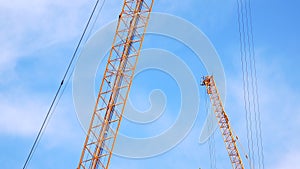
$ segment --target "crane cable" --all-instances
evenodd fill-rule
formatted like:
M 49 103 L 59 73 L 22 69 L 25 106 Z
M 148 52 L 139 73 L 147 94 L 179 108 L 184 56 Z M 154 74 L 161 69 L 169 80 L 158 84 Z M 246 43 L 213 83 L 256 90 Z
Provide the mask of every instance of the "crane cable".
M 251 151 L 248 153 L 251 154 L 253 166 L 255 166 L 255 156 L 253 136 L 253 120 L 251 107 L 250 94 L 250 88 L 249 81 L 251 81 L 251 79 L 249 79 L 249 70 L 251 75 L 251 66 L 250 53 L 247 52 L 247 44 L 249 50 L 249 44 L 247 43 L 249 38 L 248 20 L 248 16 L 247 8 L 243 8 L 245 7 L 245 3 L 243 3 L 243 0 L 241 0 L 241 8 L 242 22 L 243 34 L 244 52 L 245 71 L 246 73 L 245 77 L 246 83 L 245 88 L 246 86 L 246 93 L 248 106 L 248 112 L 249 118 L 248 116 L 249 124 L 249 128 L 250 132 L 249 134 L 250 138 L 250 142 L 251 146 L 250 145 Z M 245 10 L 245 15 L 244 13 Z M 246 21 L 246 25 L 245 23 Z
M 44 132 L 48 122 L 49 122 L 49 118 L 50 118 L 59 102 L 60 99 L 64 92 L 67 85 L 74 70 L 74 66 L 71 72 L 71 75 L 67 78 L 67 74 L 68 75 L 71 68 L 77 55 L 79 48 L 80 47 L 84 37 L 96 10 L 98 6 L 100 0 L 97 0 L 94 6 L 91 14 L 85 27 L 83 32 L 77 45 L 70 61 L 65 72 L 61 82 L 59 86 L 49 108 L 41 126 L 38 133 L 30 150 L 25 162 L 23 166 L 23 169 L 26 169 L 35 151 Z M 100 8 L 97 16 L 95 20 L 96 21 L 98 16 L 101 11 L 104 4 L 105 0 L 103 0 L 102 4 Z M 66 80 L 65 86 L 63 87 L 65 80 Z
M 232 128 L 233 135 L 235 139 L 235 140 L 238 144 L 241 149 L 241 151 L 244 155 L 246 159 L 247 160 L 250 167 L 250 169 L 254 169 L 253 168 L 252 164 L 249 158 L 249 156 L 245 150 L 244 147 L 240 141 L 239 138 L 234 130 Z
M 258 87 L 257 81 L 256 62 L 256 54 L 254 48 L 254 41 L 253 30 L 252 15 L 251 2 L 252 1 L 248 0 L 248 4 L 246 8 L 248 8 L 249 14 L 249 23 L 250 37 L 248 40 L 250 45 L 249 46 L 249 51 L 252 55 L 249 56 L 253 56 L 249 58 L 252 59 L 252 66 L 254 71 L 253 75 L 251 70 L 251 74 L 252 82 L 253 102 L 253 108 L 255 117 L 255 124 L 256 136 L 257 140 L 256 145 L 258 150 L 259 168 L 263 168 L 264 169 L 264 158 L 263 147 L 262 138 L 261 119 L 261 115 L 259 102 Z
M 247 139 L 247 145 L 249 157 L 250 161 L 252 161 L 251 157 L 252 158 L 250 146 L 250 139 L 249 118 L 249 114 L 247 105 L 246 90 L 245 70 L 244 59 L 244 52 L 243 48 L 244 48 L 243 38 L 241 25 L 243 21 L 243 19 L 241 19 L 241 5 L 239 1 L 240 0 L 236 0 L 237 2 L 238 21 L 239 38 L 240 42 L 240 50 L 241 60 L 242 72 L 243 86 L 243 90 L 244 96 L 243 94 L 244 100 L 244 106 L 246 117 L 245 115 L 246 119 Z
M 262 157 L 263 155 L 263 149 L 261 133 L 261 125 L 259 109 L 257 111 L 257 107 L 259 104 L 258 99 L 257 78 L 256 74 L 255 55 L 254 46 L 253 33 L 252 16 L 251 9 L 250 0 L 247 0 L 245 4 L 246 17 L 247 27 L 247 37 L 248 43 L 249 59 L 250 63 L 249 68 L 250 66 L 250 71 L 252 98 L 254 116 L 253 121 L 254 119 L 254 123 L 255 139 L 256 137 L 255 143 L 256 141 L 257 155 L 258 161 L 257 161 L 259 169 L 263 166 L 264 166 Z
M 258 164 L 259 169 L 264 167 L 264 159 L 262 139 L 261 128 L 261 121 L 259 105 L 258 92 L 257 81 L 256 66 L 253 35 L 253 29 L 251 7 L 250 0 L 246 0 L 246 4 L 241 0 L 237 0 L 238 12 L 238 21 L 240 40 L 241 61 L 242 67 L 243 81 L 244 101 L 244 105 L 246 117 L 247 139 L 249 155 L 249 160 L 253 162 L 251 166 L 255 166 L 255 158 L 257 153 Z M 254 142 L 256 143 L 257 152 L 256 154 L 254 150 Z M 254 117 L 252 117 L 252 113 L 251 108 L 253 111 Z M 250 79 L 249 76 L 249 70 L 250 72 Z M 250 80 L 251 84 L 248 84 Z M 252 100 L 249 100 L 251 96 Z M 252 123 L 252 122 L 254 122 L 254 127 Z M 250 106 L 252 102 L 252 107 Z M 255 140 L 253 141 L 253 136 Z
M 214 131 L 209 138 L 208 141 L 209 152 L 210 162 L 210 167 L 211 169 L 215 169 L 217 168 L 216 165 L 216 161 L 215 146 Z M 209 97 L 210 96 L 206 97 L 205 102 L 205 110 L 206 114 L 209 114 L 210 112 L 209 106 L 210 107 L 208 103 L 209 101 L 208 102 L 209 98 Z M 213 122 L 214 118 L 210 118 L 209 120 L 208 118 L 208 124 L 209 130 L 213 130 Z M 204 95 L 206 95 L 207 94 L 205 90 L 204 91 Z

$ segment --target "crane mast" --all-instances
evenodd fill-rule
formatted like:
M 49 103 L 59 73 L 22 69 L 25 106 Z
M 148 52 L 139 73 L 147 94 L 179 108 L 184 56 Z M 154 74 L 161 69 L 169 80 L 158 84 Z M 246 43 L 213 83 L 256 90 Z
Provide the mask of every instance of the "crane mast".
M 225 111 L 219 94 L 213 76 L 206 76 L 203 81 L 201 85 L 206 86 L 207 92 L 210 98 L 213 110 L 217 119 L 218 123 L 225 145 L 227 151 L 230 158 L 230 159 L 233 169 L 244 169 L 244 165 L 243 164 L 236 144 L 236 140 L 234 138 L 232 130 L 229 121 L 228 117 Z
M 110 51 L 108 60 L 94 109 L 80 159 L 77 169 L 108 169 L 110 162 L 114 146 L 122 118 L 135 70 L 137 62 L 141 49 L 144 36 L 152 8 L 154 0 L 125 0 L 122 10 L 119 16 L 118 23 L 112 46 Z

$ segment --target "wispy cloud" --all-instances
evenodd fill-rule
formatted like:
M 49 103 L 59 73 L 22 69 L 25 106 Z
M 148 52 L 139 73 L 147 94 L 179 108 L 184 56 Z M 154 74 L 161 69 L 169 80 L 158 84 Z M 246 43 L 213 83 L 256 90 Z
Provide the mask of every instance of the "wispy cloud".
M 276 56 L 272 57 L 272 60 L 268 59 L 269 53 L 265 50 L 260 49 L 257 54 L 257 70 L 258 74 L 260 105 L 262 124 L 262 130 L 264 145 L 265 163 L 267 168 L 288 168 L 288 163 L 280 162 L 274 167 L 272 162 L 276 159 L 281 159 L 278 161 L 285 161 L 294 162 L 295 158 L 299 158 L 299 154 L 288 150 L 297 150 L 299 139 L 294 133 L 299 133 L 300 124 L 299 121 L 300 117 L 299 113 L 300 111 L 300 107 L 297 103 L 297 98 L 299 98 L 299 93 L 295 92 L 299 90 L 298 87 L 289 83 L 283 83 L 289 81 L 286 75 L 288 73 L 282 65 L 284 57 Z M 235 70 L 236 74 L 227 73 L 228 79 L 228 91 L 226 108 L 232 120 L 233 128 L 237 129 L 237 134 L 239 134 L 245 148 L 246 146 L 246 133 L 245 120 L 243 90 L 242 77 L 241 70 Z M 279 151 L 282 153 L 274 153 L 274 151 Z M 238 128 L 234 128 L 237 126 L 241 126 Z M 290 137 L 294 139 L 286 139 Z M 281 145 L 280 148 L 276 146 Z
M 295 167 L 299 165 L 300 153 L 299 149 L 293 149 L 285 153 L 280 153 L 279 152 L 280 156 L 277 161 L 276 159 L 274 164 L 269 168 L 280 169 L 293 169 L 298 167 Z
M 43 72 L 47 74 L 40 76 L 38 73 L 45 70 L 41 66 L 50 61 L 54 63 L 58 61 L 49 59 L 54 56 L 35 58 L 35 60 L 39 60 L 43 64 L 32 67 L 26 73 L 22 72 L 24 65 L 19 63 L 21 59 L 26 59 L 36 57 L 33 53 L 43 48 L 44 52 L 48 50 L 50 45 L 62 43 L 76 38 L 83 29 L 83 25 L 86 21 L 88 14 L 84 14 L 90 8 L 89 4 L 84 1 L 77 0 L 73 1 L 65 1 L 31 0 L 31 2 L 19 0 L 8 1 L 2 0 L 0 8 L 0 100 L 0 113 L 2 117 L 0 120 L 0 132 L 12 134 L 20 136 L 31 136 L 36 133 L 41 124 L 44 115 L 49 105 L 49 97 L 48 93 L 38 93 L 43 86 L 38 86 L 34 83 L 39 81 L 41 82 L 52 76 L 53 71 Z M 34 76 L 35 81 L 31 78 L 28 76 Z
M 56 44 L 71 41 L 79 36 L 90 12 L 92 3 L 80 0 L 71 1 L 49 0 L 32 0 L 28 1 L 20 0 L 0 0 L 0 90 L 0 134 L 26 138 L 35 136 L 49 105 L 49 101 L 53 96 L 48 93 L 49 88 L 45 90 L 35 86 L 27 85 L 32 79 L 20 78 L 21 71 L 15 68 L 19 66 L 19 61 L 27 57 L 33 57 L 32 53 L 39 49 L 46 48 L 45 53 L 49 52 L 48 58 L 52 58 L 51 51 L 46 47 Z M 299 139 L 298 135 L 300 127 L 300 107 L 298 103 L 299 93 L 299 87 L 290 81 L 286 75 L 293 72 L 283 68 L 282 63 L 288 56 L 277 56 L 260 50 L 258 62 L 259 84 L 261 104 L 263 135 L 267 168 L 284 169 L 296 168 L 299 157 Z M 182 15 L 193 22 L 202 24 L 213 30 L 218 29 L 225 24 L 234 24 L 231 20 L 234 4 L 231 0 L 229 5 L 215 1 L 202 1 L 174 2 L 170 0 L 154 3 L 158 8 L 153 11 L 166 12 Z M 140 168 L 146 164 L 149 164 L 148 168 L 153 168 L 153 164 L 160 162 L 162 166 L 172 166 L 173 168 L 186 167 L 186 161 L 194 160 L 192 167 L 196 164 L 199 156 L 203 162 L 208 164 L 206 151 L 202 151 L 207 147 L 198 144 L 198 139 L 201 127 L 195 127 L 188 137 L 178 147 L 161 158 L 144 160 L 131 160 L 133 167 Z M 65 147 L 67 141 L 77 144 L 83 144 L 78 139 L 84 139 L 84 134 L 79 128 L 72 107 L 72 103 L 67 101 L 49 123 L 46 135 L 47 147 Z M 241 64 L 236 62 L 231 65 L 225 65 L 228 77 L 228 91 L 226 108 L 238 134 L 243 134 L 244 129 L 235 126 L 244 126 L 243 105 L 241 74 L 229 72 L 233 69 L 232 65 Z M 104 9 L 105 17 L 99 22 L 102 24 L 116 18 L 120 10 L 120 2 L 110 0 Z M 116 169 L 128 164 L 128 159 L 123 159 L 121 165 L 114 163 Z M 220 135 L 216 135 L 221 147 L 225 152 Z M 226 158 L 226 152 L 222 153 L 222 157 Z M 51 70 L 47 75 L 54 76 Z M 78 145 L 73 149 L 82 149 Z M 51 157 L 56 156 L 52 151 Z M 245 136 L 239 138 L 246 140 Z M 17 151 L 9 149 L 4 151 Z M 264 55 L 273 56 L 268 58 Z M 182 154 L 187 158 L 183 159 Z M 47 63 L 44 59 L 42 63 Z M 194 147 L 199 145 L 199 149 Z M 40 67 L 45 66 L 41 63 Z M 33 79 L 38 81 L 42 79 Z
M 6 95 L 6 96 L 2 94 L 0 96 L 0 106 L 1 104 L 0 111 L 1 118 L 0 121 L 0 132 L 3 133 L 18 136 L 32 136 L 37 133 L 37 130 L 41 123 L 41 118 L 42 112 L 45 112 L 45 104 L 40 101 L 39 99 L 35 98 L 17 98 L 12 98 Z
M 11 1 L 1 1 L 0 12 L 0 22 L 1 26 L 0 30 L 0 47 L 1 45 L 0 62 L 1 72 L 7 70 L 11 70 L 15 67 L 17 59 L 24 57 L 41 48 L 54 43 L 70 40 L 76 36 L 82 28 L 82 20 L 88 15 L 83 15 L 86 10 L 87 4 L 80 0 L 70 2 L 66 1 L 60 1 L 34 0 L 27 2 L 20 0 L 15 0 Z

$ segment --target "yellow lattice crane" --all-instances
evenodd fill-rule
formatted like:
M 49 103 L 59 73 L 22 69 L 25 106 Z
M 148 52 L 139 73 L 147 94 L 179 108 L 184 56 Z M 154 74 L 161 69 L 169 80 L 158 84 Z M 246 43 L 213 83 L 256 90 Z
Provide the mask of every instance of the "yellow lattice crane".
M 224 143 L 230 159 L 233 169 L 244 169 L 244 166 L 239 152 L 237 146 L 236 141 L 231 128 L 228 117 L 225 111 L 217 88 L 213 76 L 205 76 L 201 85 L 206 86 L 207 92 L 210 98 L 213 110 L 217 119 L 218 124 L 223 138 Z
M 109 166 L 114 146 L 122 118 L 135 70 L 137 62 L 141 49 L 144 36 L 153 4 L 154 0 L 125 0 L 122 10 L 119 16 L 118 23 L 116 31 L 104 74 L 91 120 L 80 159 L 77 169 L 107 169 Z

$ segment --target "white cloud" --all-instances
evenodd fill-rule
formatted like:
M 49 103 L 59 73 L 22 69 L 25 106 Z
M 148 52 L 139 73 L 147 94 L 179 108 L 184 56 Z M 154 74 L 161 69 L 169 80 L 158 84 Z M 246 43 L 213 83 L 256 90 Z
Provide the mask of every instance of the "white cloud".
M 40 99 L 32 97 L 32 95 L 25 98 L 21 94 L 19 95 L 15 93 L 13 94 L 11 93 L 10 95 L 2 94 L 0 96 L 0 116 L 1 114 L 0 123 L 0 133 L 3 133 L 11 135 L 20 136 L 31 136 L 36 134 L 38 129 L 42 122 L 42 117 L 44 114 L 46 109 L 46 105 Z M 15 95 L 12 97 L 10 96 Z
M 8 70 L 13 70 L 18 59 L 27 55 L 29 55 L 34 51 L 51 44 L 64 41 L 68 41 L 78 35 L 84 25 L 80 23 L 88 16 L 82 14 L 87 11 L 83 8 L 88 5 L 83 1 L 63 1 L 33 0 L 29 1 L 16 0 L 11 1 L 2 1 L 0 8 L 0 22 L 1 26 L 0 30 L 0 51 L 1 59 L 0 63 L 1 71 Z
M 28 1 L 20 0 L 0 0 L 0 68 L 0 84 L 12 78 L 14 83 L 25 83 L 27 82 L 17 80 L 18 76 L 14 69 L 19 59 L 45 46 L 64 41 L 68 41 L 73 38 L 79 36 L 90 12 L 91 6 L 86 1 L 80 0 L 71 1 L 49 0 L 32 0 Z M 278 152 L 278 147 L 287 147 L 291 145 L 296 145 L 300 138 L 295 134 L 299 133 L 300 125 L 300 108 L 297 102 L 299 94 L 295 93 L 292 86 L 286 80 L 284 76 L 285 70 L 280 69 L 280 61 L 273 62 L 279 56 L 275 56 L 270 60 L 266 61 L 260 60 L 256 63 L 260 63 L 263 65 L 258 65 L 259 69 L 259 76 L 262 83 L 259 84 L 263 117 L 264 141 L 270 144 L 265 144 L 265 159 L 273 159 L 274 154 L 282 154 L 273 152 Z M 49 100 L 44 98 L 50 98 L 42 94 L 36 95 L 32 92 L 24 92 L 24 86 L 20 85 L 17 90 L 0 93 L 0 134 L 6 134 L 27 137 L 32 137 L 36 135 L 37 131 L 41 124 L 49 105 Z M 50 145 L 50 147 L 60 144 L 61 139 L 70 138 L 75 138 L 74 134 L 78 134 L 78 129 L 75 133 L 74 127 L 67 113 L 71 109 L 65 107 L 57 113 L 60 115 L 51 121 L 47 130 L 50 133 L 49 138 L 57 140 Z M 235 102 L 231 109 L 236 110 L 228 112 L 231 118 L 235 114 L 242 116 L 243 101 L 241 83 L 236 83 L 236 74 L 232 74 L 228 81 L 229 91 L 228 97 L 233 97 Z M 291 150 L 279 157 L 278 163 L 267 168 L 284 169 L 295 168 L 300 157 L 300 153 L 291 147 L 289 147 Z M 169 1 L 161 2 L 163 9 L 167 5 L 171 5 L 175 12 L 179 8 L 188 4 L 173 3 Z M 193 150 L 192 141 L 197 145 L 199 130 L 194 140 L 188 140 L 182 147 Z M 206 22 L 212 21 L 211 25 L 217 25 L 213 18 L 206 18 Z M 120 2 L 112 1 L 108 3 L 116 4 Z M 295 139 L 287 139 L 287 136 L 291 136 Z M 118 7 L 114 13 L 119 13 Z M 234 123 L 241 124 L 243 120 Z M 188 157 L 189 152 L 183 152 Z M 290 121 L 281 121 L 289 118 Z M 107 16 L 114 19 L 113 15 Z M 184 159 L 179 163 L 184 164 Z M 191 158 L 197 158 L 197 154 Z M 223 17 L 218 15 L 213 17 Z M 237 109 L 236 105 L 240 105 Z M 242 127 L 240 131 L 244 131 Z
M 282 65 L 284 57 L 272 55 L 272 61 L 266 56 L 270 55 L 265 51 L 259 51 L 257 54 L 257 62 L 258 82 L 262 127 L 263 141 L 266 168 L 274 168 L 279 169 L 288 168 L 296 168 L 291 164 L 295 164 L 297 158 L 299 160 L 299 153 L 296 153 L 295 149 L 299 148 L 299 142 L 300 138 L 294 133 L 299 133 L 300 129 L 299 117 L 300 107 L 297 101 L 300 93 L 294 92 L 299 90 L 298 87 L 290 83 L 287 76 L 287 72 Z M 226 105 L 227 111 L 231 120 L 234 125 L 233 127 L 239 135 L 244 147 L 247 147 L 246 140 L 246 136 L 245 117 L 243 91 L 241 70 L 235 70 L 235 74 L 230 74 L 227 86 L 229 91 L 227 97 L 227 104 Z M 273 166 L 274 159 L 280 159 L 278 163 Z M 288 149 L 294 150 L 286 153 L 287 154 L 281 155 Z M 292 137 L 294 139 L 286 139 Z M 281 153 L 273 153 L 276 152 L 283 152 Z M 235 126 L 241 126 L 238 128 Z
M 17 56 L 16 51 L 15 51 L 8 46 L 7 46 L 3 48 L 7 50 L 4 50 L 0 51 L 0 75 L 2 78 L 1 72 L 7 70 L 8 70 L 15 66 L 16 58 Z M 3 45 L 5 45 L 4 43 Z M 0 81 L 1 83 L 1 79 Z
M 29 94 L 20 90 L 6 94 L 0 94 L 0 135 L 7 135 L 11 137 L 21 138 L 25 139 L 33 139 L 36 137 L 48 110 L 52 96 L 50 97 L 46 95 L 38 95 L 33 93 Z M 64 99 L 60 100 L 60 104 L 56 108 L 52 115 L 49 119 L 43 134 L 42 139 L 43 147 L 50 149 L 61 146 L 68 143 L 68 148 L 81 145 L 85 137 L 85 134 L 81 128 L 76 118 L 77 118 L 73 108 L 72 100 L 70 95 L 67 95 L 68 100 Z
M 294 150 L 296 149 L 289 151 L 284 154 L 282 153 L 278 153 L 281 154 L 281 155 L 279 159 L 280 160 L 276 160 L 274 165 L 271 167 L 269 168 L 278 169 L 290 169 L 299 168 L 296 166 L 299 166 L 300 152 L 299 150 Z

